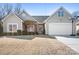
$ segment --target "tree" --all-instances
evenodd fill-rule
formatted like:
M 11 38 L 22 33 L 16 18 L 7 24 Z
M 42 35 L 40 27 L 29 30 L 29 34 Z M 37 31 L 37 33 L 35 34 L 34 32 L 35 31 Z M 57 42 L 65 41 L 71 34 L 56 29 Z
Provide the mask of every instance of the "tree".
M 12 12 L 12 8 L 13 9 L 11 4 L 4 4 L 4 11 L 6 15 Z
M 22 11 L 21 4 L 17 3 L 14 8 L 12 4 L 7 4 L 9 3 L 1 5 L 0 6 L 0 19 L 1 19 L 5 16 L 12 12 L 16 12 L 14 13 L 18 14 Z
M 2 19 L 5 15 L 4 9 L 1 5 L 0 10 L 0 19 Z
M 3 35 L 3 27 L 1 21 L 0 24 L 0 35 Z
M 15 13 L 18 14 L 21 12 L 21 4 L 17 3 L 15 7 Z
M 75 19 L 78 19 L 79 17 L 79 11 L 76 11 L 72 13 L 72 16 L 77 18 Z
M 1 5 L 0 8 L 0 19 L 1 19 L 5 16 L 9 14 L 12 10 L 12 5 L 10 4 L 3 4 L 5 5 Z

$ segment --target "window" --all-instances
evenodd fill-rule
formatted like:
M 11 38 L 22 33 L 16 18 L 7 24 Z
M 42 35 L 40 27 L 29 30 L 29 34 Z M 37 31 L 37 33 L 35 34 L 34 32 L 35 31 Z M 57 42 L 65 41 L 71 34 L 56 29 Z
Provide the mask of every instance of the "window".
M 8 24 L 8 31 L 11 32 L 17 32 L 17 24 L 11 23 L 12 24 Z
M 15 23 L 13 26 L 13 31 L 16 32 L 17 30 L 17 25 Z
M 12 31 L 12 25 L 9 25 L 9 31 Z
M 61 17 L 65 16 L 64 15 L 64 11 L 60 10 L 58 12 L 58 16 Z

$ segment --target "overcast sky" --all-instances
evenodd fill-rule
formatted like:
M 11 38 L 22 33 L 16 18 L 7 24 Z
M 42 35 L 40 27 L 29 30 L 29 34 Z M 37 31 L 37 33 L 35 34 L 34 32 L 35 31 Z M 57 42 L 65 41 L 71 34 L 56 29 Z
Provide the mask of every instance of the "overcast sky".
M 79 4 L 77 3 L 64 3 L 66 4 L 62 3 L 21 3 L 22 9 L 25 9 L 27 13 L 29 13 L 31 15 L 50 15 L 55 12 L 58 8 L 62 6 L 71 13 L 77 11 L 79 11 Z M 16 5 L 14 4 L 12 3 L 12 5 Z M 0 4 L 0 5 L 4 5 L 2 4 Z

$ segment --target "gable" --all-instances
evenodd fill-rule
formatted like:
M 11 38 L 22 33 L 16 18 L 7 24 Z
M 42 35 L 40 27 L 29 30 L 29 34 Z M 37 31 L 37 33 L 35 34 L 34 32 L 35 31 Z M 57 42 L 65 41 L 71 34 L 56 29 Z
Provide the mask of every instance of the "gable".
M 23 14 L 19 15 L 23 20 L 32 20 L 32 19 L 28 14 L 22 13 Z
M 31 20 L 32 21 L 38 21 L 34 19 L 34 18 L 24 11 L 18 16 L 25 21 Z
M 12 21 L 12 17 L 14 19 L 15 18 L 21 21 L 23 20 L 21 19 L 16 15 L 14 13 L 10 13 L 10 14 L 3 18 L 2 21 L 3 23 L 6 19 L 7 20 L 11 18 Z
M 2 20 L 3 22 L 3 30 L 4 32 L 8 32 L 8 24 L 17 24 L 18 29 L 22 30 L 22 22 L 23 22 L 20 18 L 15 15 L 15 14 L 12 13 L 8 15 Z
M 61 7 L 57 10 L 57 11 L 45 20 L 44 22 L 70 22 L 72 21 L 68 19 L 72 16 L 71 15 L 65 8 Z M 62 18 L 62 15 L 61 18 L 58 14 L 60 10 L 61 11 L 62 10 L 64 14 Z

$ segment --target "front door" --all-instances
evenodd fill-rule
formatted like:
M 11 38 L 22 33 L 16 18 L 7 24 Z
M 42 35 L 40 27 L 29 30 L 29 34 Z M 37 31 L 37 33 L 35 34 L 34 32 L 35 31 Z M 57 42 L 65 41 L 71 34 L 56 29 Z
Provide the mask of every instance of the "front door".
M 35 26 L 33 25 L 27 25 L 27 32 L 35 32 Z
M 39 24 L 38 27 L 38 34 L 44 34 L 44 25 L 43 24 Z

